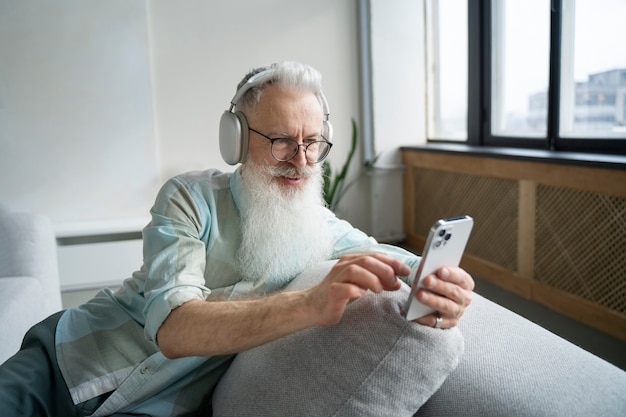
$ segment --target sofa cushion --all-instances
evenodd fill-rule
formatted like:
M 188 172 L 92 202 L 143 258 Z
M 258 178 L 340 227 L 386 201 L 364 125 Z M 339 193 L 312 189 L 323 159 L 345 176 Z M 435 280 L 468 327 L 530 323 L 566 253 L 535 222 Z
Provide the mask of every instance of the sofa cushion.
M 476 294 L 459 326 L 465 338 L 465 353 L 457 369 L 452 373 L 439 390 L 419 411 L 415 416 L 495 416 L 545 417 L 552 416 L 626 416 L 626 373 L 620 369 L 520 316 Z
M 0 282 L 0 324 L 0 364 L 19 350 L 24 336 L 32 326 L 45 318 L 48 314 L 43 301 L 47 295 L 44 291 L 40 281 L 30 277 L 1 277 Z
M 348 306 L 341 322 L 333 327 L 313 327 L 239 354 L 216 388 L 213 398 L 213 416 L 316 416 L 411 416 L 438 388 L 458 363 L 463 349 L 463 340 L 458 329 L 438 330 L 407 322 L 400 314 L 400 309 L 410 292 L 406 284 L 401 290 L 378 295 L 370 293 Z M 303 273 L 285 290 L 293 290 L 313 286 L 323 278 L 335 263 L 328 262 Z

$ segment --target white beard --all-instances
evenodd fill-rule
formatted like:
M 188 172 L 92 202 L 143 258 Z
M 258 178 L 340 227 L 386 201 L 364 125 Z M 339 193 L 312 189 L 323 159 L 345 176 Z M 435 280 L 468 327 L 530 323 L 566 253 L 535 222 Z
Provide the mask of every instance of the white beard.
M 243 170 L 243 198 L 246 209 L 242 214 L 242 243 L 237 254 L 238 268 L 245 281 L 252 281 L 256 289 L 262 292 L 270 292 L 281 288 L 306 268 L 328 259 L 332 253 L 333 243 L 332 235 L 324 214 L 324 204 L 322 196 L 322 177 L 319 165 L 314 168 L 308 167 L 302 170 L 289 166 L 261 166 L 251 161 L 247 161 Z M 307 183 L 301 188 L 289 188 L 282 186 L 273 178 L 276 176 L 307 177 Z

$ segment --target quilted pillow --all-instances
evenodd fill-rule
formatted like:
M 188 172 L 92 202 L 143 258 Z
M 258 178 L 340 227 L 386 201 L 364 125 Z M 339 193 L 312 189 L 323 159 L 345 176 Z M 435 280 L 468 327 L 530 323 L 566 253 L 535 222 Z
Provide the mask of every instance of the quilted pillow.
M 213 416 L 316 416 L 412 416 L 441 385 L 451 371 L 456 368 L 463 351 L 463 339 L 458 329 L 439 330 L 408 322 L 400 315 L 400 310 L 409 293 L 409 287 L 404 284 L 401 290 L 379 294 L 368 292 L 365 296 L 349 305 L 340 323 L 331 327 L 313 327 L 239 354 L 217 386 L 213 396 Z M 293 290 L 311 287 L 324 278 L 336 261 L 324 263 L 301 274 L 285 290 Z

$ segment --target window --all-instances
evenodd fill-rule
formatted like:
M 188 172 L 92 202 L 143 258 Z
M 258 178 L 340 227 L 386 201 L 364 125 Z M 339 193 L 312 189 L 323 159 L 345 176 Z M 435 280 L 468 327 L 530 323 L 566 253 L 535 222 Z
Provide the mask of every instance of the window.
M 623 43 L 626 38 L 626 3 L 622 0 L 578 0 L 563 3 L 562 13 L 563 27 L 563 39 L 561 73 L 561 93 L 560 132 L 562 137 L 606 137 L 613 138 L 626 137 L 626 48 Z
M 473 145 L 506 146 L 583 152 L 626 153 L 626 50 L 623 45 L 626 33 L 626 1 L 616 0 L 426 0 L 427 38 L 428 130 L 429 140 L 463 141 Z M 467 65 L 458 62 L 467 58 Z
M 428 114 L 428 136 L 433 139 L 467 141 L 467 106 L 468 76 L 468 59 L 467 0 L 447 0 L 445 1 L 428 1 L 426 4 L 427 44 L 426 52 L 428 97 L 436 98 L 427 102 Z
M 549 0 L 496 0 L 492 5 L 491 40 L 491 72 L 492 76 L 491 103 L 491 131 L 493 135 L 540 138 L 547 135 L 547 90 L 549 78 L 550 17 Z

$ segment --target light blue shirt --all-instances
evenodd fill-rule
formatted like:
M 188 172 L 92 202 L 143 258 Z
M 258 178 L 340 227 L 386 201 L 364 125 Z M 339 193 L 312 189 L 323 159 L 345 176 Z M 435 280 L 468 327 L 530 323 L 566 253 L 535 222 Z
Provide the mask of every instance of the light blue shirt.
M 232 356 L 192 357 L 170 360 L 161 355 L 156 340 L 157 331 L 173 309 L 190 300 L 205 300 L 213 290 L 226 294 L 244 294 L 251 289 L 238 273 L 235 256 L 242 239 L 240 221 L 242 180 L 239 168 L 233 174 L 213 170 L 187 173 L 171 179 L 162 187 L 151 210 L 151 222 L 143 231 L 143 266 L 115 292 L 105 289 L 84 305 L 69 309 L 61 316 L 56 333 L 56 347 L 58 362 L 75 405 L 106 393 L 112 393 L 93 415 L 102 416 L 118 412 L 128 412 L 176 416 L 184 414 L 208 403 L 211 391 L 230 363 Z M 346 222 L 336 218 L 332 212 L 325 209 L 335 242 L 331 259 L 338 259 L 345 253 L 374 251 L 386 253 L 403 261 L 413 268 L 420 262 L 418 257 L 397 247 L 380 244 Z M 272 289 L 271 279 L 267 287 Z

